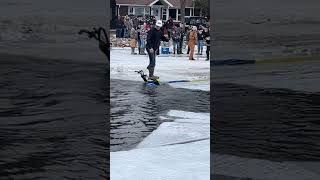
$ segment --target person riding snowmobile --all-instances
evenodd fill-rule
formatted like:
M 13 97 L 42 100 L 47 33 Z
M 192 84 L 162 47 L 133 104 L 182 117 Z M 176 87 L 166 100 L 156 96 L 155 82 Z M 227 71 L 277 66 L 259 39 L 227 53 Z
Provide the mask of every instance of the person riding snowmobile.
M 161 28 L 163 24 L 161 20 L 158 20 L 153 28 L 148 32 L 147 39 L 146 49 L 148 53 L 149 57 L 149 64 L 147 68 L 149 71 L 149 79 L 154 80 L 159 78 L 160 77 L 154 76 L 154 71 L 156 63 L 156 55 L 160 45 L 161 41 L 165 41 L 168 42 L 169 40 L 168 38 L 164 36 L 163 31 L 162 33 Z

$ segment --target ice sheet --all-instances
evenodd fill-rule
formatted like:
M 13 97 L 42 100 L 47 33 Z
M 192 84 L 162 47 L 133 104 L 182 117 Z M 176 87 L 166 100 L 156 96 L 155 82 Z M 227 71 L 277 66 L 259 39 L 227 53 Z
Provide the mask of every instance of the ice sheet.
M 197 113 L 173 110 L 171 110 L 161 119 L 170 120 L 174 122 L 163 122 L 158 129 L 153 132 L 138 145 L 137 148 L 127 151 L 111 152 L 110 158 L 111 168 L 111 180 L 125 180 L 129 179 L 134 180 L 168 180 L 210 180 L 210 113 Z
M 156 57 L 157 64 L 155 70 L 155 75 L 160 76 L 162 82 L 165 82 L 177 80 L 204 80 L 200 82 L 176 83 L 170 83 L 173 87 L 178 88 L 194 89 L 208 91 L 210 90 L 210 61 L 205 61 L 205 57 L 200 57 L 194 61 L 190 61 L 185 55 L 181 57 Z M 142 81 L 141 77 L 134 71 L 141 70 L 148 72 L 146 68 L 149 62 L 148 55 L 130 55 L 130 49 L 126 48 L 114 48 L 111 50 L 110 73 L 112 79 L 122 79 L 136 81 Z
M 154 148 L 146 148 L 136 149 L 129 151 L 113 152 L 110 159 L 111 167 L 110 176 L 112 180 L 162 180 L 210 180 L 210 160 L 209 156 L 210 150 L 210 144 L 209 140 L 205 140 L 197 142 L 179 145 L 165 146 Z

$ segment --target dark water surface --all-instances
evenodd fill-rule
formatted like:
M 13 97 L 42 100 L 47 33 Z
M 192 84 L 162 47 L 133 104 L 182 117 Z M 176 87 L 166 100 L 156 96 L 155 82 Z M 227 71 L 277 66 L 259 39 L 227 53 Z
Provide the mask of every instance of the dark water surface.
M 0 61 L 1 66 L 0 77 L 0 179 L 106 179 L 108 172 L 107 164 L 108 155 L 107 143 L 108 115 L 107 106 L 108 102 L 105 71 L 105 65 L 97 63 L 81 63 L 68 60 L 40 59 L 28 57 L 0 54 Z
M 245 157 L 258 158 L 279 161 L 297 161 L 301 160 L 306 161 L 320 160 L 320 93 L 314 92 L 306 92 L 283 89 L 259 88 L 251 86 L 225 83 L 213 83 L 214 94 L 212 99 L 213 103 L 213 108 L 211 113 L 212 117 L 211 126 L 212 124 L 211 134 L 213 146 L 213 152 L 223 154 L 228 154 Z
M 158 127 L 163 121 L 159 119 L 159 115 L 165 115 L 170 110 L 178 110 L 194 112 L 203 112 L 207 113 L 210 112 L 210 92 L 189 90 L 185 89 L 179 89 L 173 88 L 167 84 L 162 84 L 155 88 L 145 86 L 143 82 L 138 82 L 118 80 L 111 80 L 111 100 L 110 143 L 110 150 L 113 151 L 127 150 L 134 147 L 145 137 Z

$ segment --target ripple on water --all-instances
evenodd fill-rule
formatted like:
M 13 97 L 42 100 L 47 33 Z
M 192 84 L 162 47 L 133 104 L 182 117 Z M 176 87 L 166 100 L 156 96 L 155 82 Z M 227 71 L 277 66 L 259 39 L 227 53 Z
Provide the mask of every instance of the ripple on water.
M 249 86 L 232 84 L 214 84 L 214 111 L 212 111 L 213 118 L 212 123 L 212 141 L 214 145 L 212 147 L 214 152 L 225 154 L 231 154 L 239 156 L 268 159 L 278 161 L 311 160 L 320 160 L 320 93 L 299 92 L 285 89 L 262 89 Z
M 106 112 L 106 82 L 103 64 L 87 63 L 81 63 L 70 61 L 39 59 L 21 56 L 0 55 L 1 61 L 0 84 L 0 176 L 15 179 L 33 179 L 43 177 L 56 179 L 78 177 L 98 179 L 107 177 L 107 141 L 106 131 L 107 127 Z

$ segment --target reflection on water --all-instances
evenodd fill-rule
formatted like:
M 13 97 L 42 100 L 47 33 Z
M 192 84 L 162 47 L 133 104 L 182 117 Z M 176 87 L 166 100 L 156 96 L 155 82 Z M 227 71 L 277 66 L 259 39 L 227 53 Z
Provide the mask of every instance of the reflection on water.
M 143 82 L 137 82 L 118 80 L 111 80 L 111 122 L 110 137 L 111 151 L 127 150 L 135 146 L 145 137 L 158 127 L 162 122 L 159 118 L 159 116 L 167 111 L 172 109 L 195 112 L 209 112 L 210 108 L 209 92 L 199 91 L 193 91 L 185 89 L 175 89 L 166 84 L 155 87 L 151 87 L 145 86 Z
M 106 92 L 105 65 L 100 64 L 40 59 L 18 56 L 0 55 L 1 63 L 0 82 L 0 177 L 11 179 L 66 179 L 78 177 L 85 179 L 105 179 L 107 175 L 107 164 L 108 154 L 106 134 L 107 124 L 105 111 L 107 102 Z
M 249 86 L 230 84 L 213 84 L 214 90 L 214 111 L 212 111 L 213 119 L 212 124 L 212 142 L 215 146 L 212 146 L 214 152 L 224 154 L 231 154 L 239 156 L 267 159 L 278 161 L 291 160 L 320 160 L 320 93 L 314 93 L 300 92 L 282 89 L 261 89 Z

